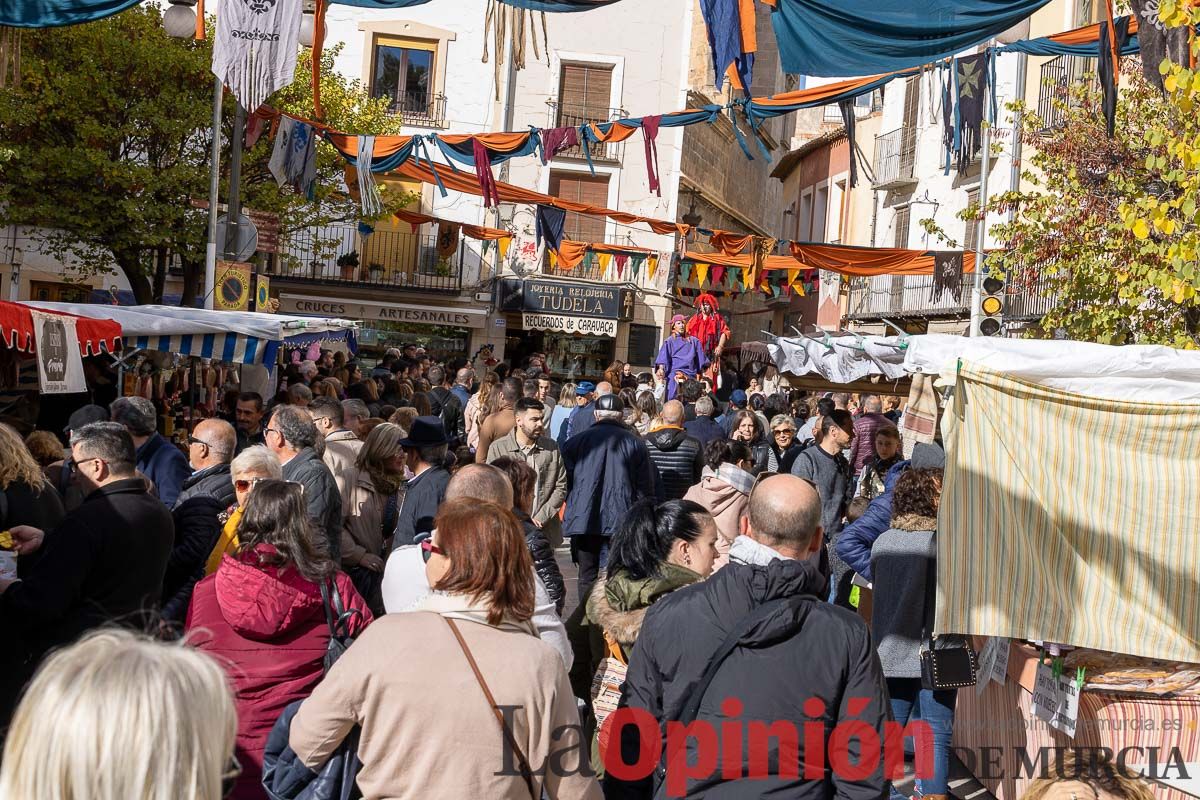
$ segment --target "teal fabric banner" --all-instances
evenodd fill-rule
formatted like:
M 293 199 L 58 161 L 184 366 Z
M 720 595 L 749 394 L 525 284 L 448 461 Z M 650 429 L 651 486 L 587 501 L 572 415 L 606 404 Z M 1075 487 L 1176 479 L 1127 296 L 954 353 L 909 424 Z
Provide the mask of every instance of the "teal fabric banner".
M 812 76 L 841 77 L 864 76 L 928 64 L 988 41 L 1031 15 L 1050 0 L 819 0 L 780 0 L 772 18 L 784 72 Z
M 63 26 L 84 23 L 105 18 L 137 5 L 141 0 L 7 0 L 0 3 L 0 25 L 27 28 L 42 28 Z

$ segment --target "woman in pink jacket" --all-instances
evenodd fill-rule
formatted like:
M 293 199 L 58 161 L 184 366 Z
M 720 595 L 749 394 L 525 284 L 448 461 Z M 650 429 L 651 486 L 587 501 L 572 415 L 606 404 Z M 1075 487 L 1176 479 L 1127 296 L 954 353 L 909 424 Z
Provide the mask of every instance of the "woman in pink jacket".
M 238 716 L 236 755 L 242 769 L 231 798 L 261 800 L 264 796 L 261 781 L 263 751 L 268 735 L 284 707 L 308 696 L 321 678 L 329 633 L 321 587 L 351 615 L 350 632 L 356 636 L 373 618 L 350 579 L 336 568 L 325 549 L 324 540 L 313 535 L 300 485 L 278 480 L 260 480 L 247 501 L 238 531 L 240 548 L 236 556 L 225 555 L 216 572 L 196 584 L 186 624 L 190 644 L 216 657 L 226 670 L 235 691 Z
M 733 541 L 740 533 L 741 518 L 747 513 L 750 492 L 756 479 L 752 473 L 754 462 L 752 451 L 746 443 L 735 440 L 718 439 L 708 443 L 704 452 L 706 465 L 700 482 L 690 488 L 683 498 L 698 503 L 712 514 L 717 526 L 718 536 L 716 545 L 718 556 L 713 568 L 714 572 L 727 563 L 729 550 Z

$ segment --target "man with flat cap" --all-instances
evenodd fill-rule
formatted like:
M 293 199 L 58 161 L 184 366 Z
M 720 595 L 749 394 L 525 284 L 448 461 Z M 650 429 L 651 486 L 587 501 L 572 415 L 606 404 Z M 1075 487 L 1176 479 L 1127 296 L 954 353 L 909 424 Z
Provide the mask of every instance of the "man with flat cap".
M 413 476 L 408 482 L 395 529 L 394 548 L 414 543 L 424 538 L 431 532 L 438 507 L 444 498 L 450 475 L 445 466 L 448 441 L 442 419 L 437 416 L 419 416 L 413 422 L 408 437 L 399 442 L 405 453 L 407 465 Z

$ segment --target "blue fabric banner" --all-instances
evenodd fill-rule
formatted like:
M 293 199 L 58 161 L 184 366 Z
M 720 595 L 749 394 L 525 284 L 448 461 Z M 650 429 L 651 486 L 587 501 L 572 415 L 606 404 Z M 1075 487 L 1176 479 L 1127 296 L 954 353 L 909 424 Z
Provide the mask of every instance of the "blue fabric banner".
M 141 0 L 10 0 L 0 4 L 0 25 L 13 27 L 42 28 L 63 26 L 91 22 L 116 14 L 138 4 Z
M 849 0 L 780 0 L 772 18 L 784 72 L 812 76 L 840 77 L 869 75 L 931 63 L 984 42 L 1027 18 L 1050 0 Z

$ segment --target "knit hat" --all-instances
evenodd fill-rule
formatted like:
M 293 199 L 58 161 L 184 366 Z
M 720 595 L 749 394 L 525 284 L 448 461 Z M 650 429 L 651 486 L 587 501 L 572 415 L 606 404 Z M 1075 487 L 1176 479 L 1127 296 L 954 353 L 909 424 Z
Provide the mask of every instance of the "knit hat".
M 917 443 L 913 450 L 910 467 L 914 469 L 943 469 L 945 465 L 945 453 L 943 448 L 935 443 Z

